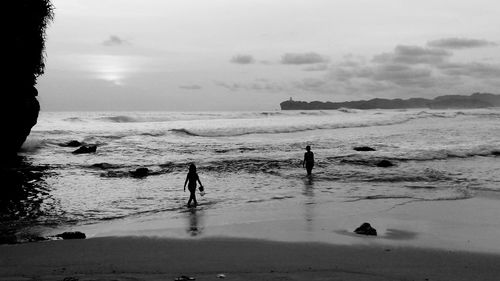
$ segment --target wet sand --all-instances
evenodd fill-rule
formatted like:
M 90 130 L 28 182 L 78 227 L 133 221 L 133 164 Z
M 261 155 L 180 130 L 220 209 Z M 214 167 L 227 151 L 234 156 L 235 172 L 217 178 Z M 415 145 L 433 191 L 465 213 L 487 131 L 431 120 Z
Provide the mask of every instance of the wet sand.
M 315 203 L 308 199 L 304 200 L 291 199 L 266 205 L 260 204 L 258 208 L 251 204 L 233 208 L 212 208 L 201 200 L 202 205 L 195 209 L 185 209 L 175 217 L 158 214 L 88 225 L 83 225 L 55 230 L 48 235 L 69 231 L 82 231 L 89 237 L 141 236 L 179 239 L 230 238 L 261 239 L 286 242 L 318 242 L 339 245 L 354 245 L 393 246 L 412 247 L 500 254 L 500 245 L 497 240 L 500 235 L 500 198 L 496 192 L 481 192 L 471 198 L 463 200 L 421 201 L 402 199 L 383 198 L 375 200 L 322 202 Z M 377 238 L 357 235 L 352 231 L 364 222 L 369 222 L 378 232 Z
M 221 214 L 204 207 L 184 212 L 176 219 L 162 222 L 162 217 L 149 217 L 99 225 L 79 226 L 66 230 L 82 230 L 92 238 L 84 240 L 52 241 L 14 245 L 0 245 L 0 280 L 62 280 L 70 276 L 78 280 L 172 280 L 181 275 L 193 276 L 198 280 L 218 280 L 217 274 L 225 274 L 228 280 L 497 280 L 500 273 L 500 252 L 497 240 L 500 229 L 498 219 L 500 210 L 496 193 L 482 193 L 470 199 L 453 201 L 407 202 L 399 209 L 394 199 L 347 202 L 336 204 L 305 205 L 305 208 L 297 208 L 296 202 L 289 205 L 283 203 L 278 207 L 283 212 L 266 218 L 271 210 L 265 208 L 251 213 L 253 218 L 241 216 L 251 214 L 247 211 Z M 353 234 L 352 230 L 366 219 L 380 232 L 378 237 L 369 237 Z

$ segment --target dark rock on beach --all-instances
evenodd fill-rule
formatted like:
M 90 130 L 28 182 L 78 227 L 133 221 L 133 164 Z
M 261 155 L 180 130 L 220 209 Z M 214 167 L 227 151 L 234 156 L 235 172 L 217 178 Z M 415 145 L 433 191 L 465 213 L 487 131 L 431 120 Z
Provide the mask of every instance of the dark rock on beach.
M 3 234 L 1 235 L 0 236 L 0 245 L 5 244 L 14 244 L 18 243 L 17 237 L 15 235 L 11 234 Z
M 85 239 L 86 237 L 86 235 L 84 233 L 77 231 L 73 232 L 66 232 L 59 234 L 55 235 L 55 237 L 57 237 L 61 238 L 65 240 L 72 239 Z
M 500 150 L 496 151 L 492 151 L 492 153 L 491 154 L 495 156 L 500 156 Z
M 130 172 L 130 173 L 132 176 L 133 177 L 140 178 L 145 177 L 149 175 L 150 171 L 149 169 L 145 167 L 140 167 L 142 168 L 138 168 L 135 170 Z
M 353 147 L 353 150 L 358 151 L 376 151 L 376 149 L 366 146 L 356 146 L 358 147 Z
M 94 153 L 96 152 L 97 146 L 95 145 L 84 145 L 82 146 L 76 150 L 71 153 L 76 154 L 81 154 L 90 153 Z
M 390 167 L 394 166 L 394 164 L 388 160 L 382 160 L 376 163 L 377 168 L 378 167 Z
M 366 222 L 354 230 L 355 233 L 363 235 L 376 236 L 377 236 L 377 231 L 368 223 Z

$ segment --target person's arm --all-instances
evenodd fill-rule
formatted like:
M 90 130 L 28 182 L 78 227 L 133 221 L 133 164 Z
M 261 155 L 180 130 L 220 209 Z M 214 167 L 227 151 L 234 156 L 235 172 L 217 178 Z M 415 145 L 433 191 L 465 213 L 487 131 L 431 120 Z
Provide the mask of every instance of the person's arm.
M 203 186 L 198 175 L 196 175 L 196 179 L 200 185 L 201 186 Z
M 188 181 L 188 176 L 186 176 L 186 179 L 184 185 L 184 191 L 185 193 L 185 188 Z

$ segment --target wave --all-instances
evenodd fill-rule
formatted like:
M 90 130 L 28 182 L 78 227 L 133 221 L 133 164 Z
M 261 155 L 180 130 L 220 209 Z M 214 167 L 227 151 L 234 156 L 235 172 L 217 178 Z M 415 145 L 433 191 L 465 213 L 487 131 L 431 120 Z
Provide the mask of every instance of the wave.
M 270 112 L 261 112 L 260 115 L 265 116 L 277 116 L 284 115 L 284 113 L 279 111 L 274 111 Z
M 201 135 L 200 135 L 190 131 L 191 130 L 180 128 L 182 129 L 173 129 L 169 130 L 169 131 L 180 134 L 184 135 L 193 136 L 203 136 Z
M 347 200 L 343 202 L 354 202 L 366 200 L 379 200 L 396 199 L 394 200 L 403 199 L 413 201 L 451 201 L 468 199 L 473 197 L 474 195 L 470 192 L 466 190 L 454 190 L 458 192 L 456 192 L 438 197 L 430 198 L 420 197 L 416 195 L 412 196 L 408 195 L 375 195 L 361 196 L 357 196 L 351 197 L 354 199 Z M 397 204 L 402 206 L 404 204 Z
M 42 139 L 28 138 L 23 144 L 21 147 L 20 152 L 35 152 L 44 147 L 51 142 L 46 141 L 48 140 Z
M 165 132 L 145 132 L 143 133 L 138 134 L 144 136 L 158 137 L 165 136 Z
M 357 113 L 361 111 L 356 109 L 346 108 L 342 107 L 342 108 L 337 109 L 337 111 L 345 113 Z
M 70 130 L 48 130 L 44 131 L 40 130 L 33 130 L 30 132 L 35 133 L 42 134 L 59 135 L 63 135 L 76 133 L 74 131 Z
M 183 128 L 171 129 L 168 131 L 183 135 L 201 137 L 230 137 L 254 134 L 273 134 L 292 133 L 296 133 L 314 130 L 333 129 L 350 128 L 361 127 L 382 126 L 396 124 L 401 122 L 381 122 L 377 124 L 328 124 L 295 126 L 257 127 L 247 127 L 227 128 L 205 129 L 195 129 Z
M 316 123 L 304 123 L 294 126 L 289 123 L 277 125 L 240 127 L 210 128 L 188 128 L 186 127 L 170 129 L 170 131 L 181 135 L 201 137 L 227 137 L 240 136 L 254 134 L 270 134 L 293 133 L 315 130 L 352 128 L 359 128 L 381 126 L 387 126 L 407 123 L 415 119 L 434 118 L 454 118 L 459 115 L 455 112 L 432 112 L 422 111 L 415 114 L 406 114 L 393 116 L 386 120 L 366 121 L 366 119 L 353 121 L 340 122 L 335 119 L 329 120 L 323 119 Z M 318 115 L 329 114 L 322 111 L 317 112 L 301 112 L 298 114 L 307 115 Z
M 97 118 L 98 120 L 107 121 L 118 123 L 128 123 L 139 122 L 139 120 L 135 118 L 130 116 L 121 115 L 119 116 L 113 116 L 103 117 Z
M 488 157 L 500 157 L 500 148 L 493 146 L 488 147 L 474 147 L 467 149 L 455 149 L 457 150 L 450 149 L 432 150 L 410 151 L 405 155 L 390 155 L 382 156 L 378 154 L 358 153 L 346 154 L 348 155 L 330 156 L 322 159 L 328 163 L 338 162 L 342 164 L 358 165 L 363 166 L 376 166 L 381 160 L 388 160 L 397 164 L 398 162 L 421 161 L 446 160 L 446 159 L 461 158 Z
M 77 117 L 69 117 L 71 118 L 67 118 L 63 119 L 63 121 L 72 122 L 84 122 L 86 121 L 81 118 Z

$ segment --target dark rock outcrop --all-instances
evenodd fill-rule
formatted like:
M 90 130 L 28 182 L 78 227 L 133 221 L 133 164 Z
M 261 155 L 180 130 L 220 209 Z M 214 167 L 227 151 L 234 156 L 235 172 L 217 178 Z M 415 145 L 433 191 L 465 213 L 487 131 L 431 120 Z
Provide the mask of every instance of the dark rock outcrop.
M 364 235 L 377 236 L 377 231 L 368 223 L 366 222 L 354 230 L 355 233 Z
M 353 147 L 353 150 L 358 151 L 376 151 L 376 149 L 366 146 L 359 146 L 357 147 Z
M 145 167 L 140 167 L 142 168 L 138 168 L 135 170 L 130 172 L 131 176 L 133 177 L 140 178 L 145 177 L 149 175 L 150 171 L 149 169 Z
M 459 95 L 450 95 L 440 96 L 433 99 L 416 98 L 404 99 L 387 99 L 377 98 L 369 100 L 365 100 L 341 102 L 323 102 L 315 101 L 309 102 L 288 100 L 281 103 L 280 104 L 282 110 L 322 110 L 348 108 L 353 109 L 397 109 L 420 108 L 430 108 L 434 109 L 453 108 L 477 108 L 496 107 L 500 106 L 500 95 L 485 93 L 475 93 L 469 96 Z
M 80 154 L 91 153 L 95 153 L 97 149 L 97 146 L 95 145 L 83 145 L 76 150 L 71 153 L 76 154 Z
M 36 97 L 38 93 L 35 87 L 37 77 L 43 74 L 44 68 L 44 56 L 45 28 L 52 19 L 52 6 L 49 0 L 15 0 L 15 1 L 2 1 L 2 9 L 4 13 L 1 18 L 3 50 L 2 67 L 5 70 L 0 79 L 0 85 L 2 85 L 2 101 L 0 105 L 0 119 L 3 123 L 0 141 L 0 158 L 1 164 L 8 164 L 14 159 L 17 152 L 29 134 L 32 127 L 36 124 L 40 107 Z
M 394 166 L 394 164 L 388 160 L 381 160 L 375 164 L 377 165 L 375 166 L 380 167 L 390 167 Z
M 59 234 L 55 235 L 55 237 L 61 238 L 65 240 L 72 239 L 85 239 L 86 237 L 86 235 L 84 233 L 77 231 L 73 232 L 66 232 Z

